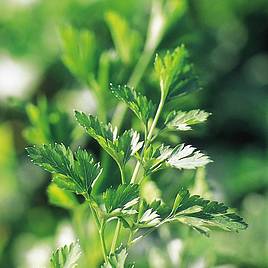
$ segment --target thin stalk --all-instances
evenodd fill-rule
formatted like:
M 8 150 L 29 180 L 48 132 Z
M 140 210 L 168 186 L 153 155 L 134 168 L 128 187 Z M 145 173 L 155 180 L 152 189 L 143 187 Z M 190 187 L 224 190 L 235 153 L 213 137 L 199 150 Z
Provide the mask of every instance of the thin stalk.
M 97 214 L 95 210 L 92 206 L 89 200 L 90 211 L 91 210 L 94 220 L 98 229 L 100 229 L 100 222 Z
M 111 254 L 112 252 L 113 254 L 116 248 L 117 240 L 118 239 L 121 228 L 121 223 L 120 219 L 118 219 L 116 227 L 114 236 L 112 242 L 110 253 Z
M 165 99 L 161 94 L 160 104 L 159 102 L 158 108 L 151 126 L 148 134 L 146 138 L 146 142 L 143 147 L 141 154 L 141 159 L 142 159 L 144 152 L 151 140 L 153 133 L 154 130 L 158 121 L 164 105 Z M 135 183 L 137 182 L 137 178 L 141 163 L 141 161 L 137 161 L 133 174 L 131 179 L 131 183 Z
M 110 252 L 113 253 L 115 250 L 117 242 L 119 235 L 122 225 L 121 221 L 120 220 L 119 218 L 118 220 L 115 232 L 112 243 Z M 120 171 L 121 176 L 121 180 L 122 184 L 125 184 L 126 183 L 125 178 L 123 167 L 119 164 L 118 164 Z
M 143 238 L 150 234 L 162 225 L 168 221 L 168 218 L 165 219 L 165 220 L 161 222 L 157 225 L 153 227 L 147 231 L 142 235 L 139 236 L 133 240 L 129 242 L 129 246 L 131 246 L 138 241 Z
M 97 227 L 100 239 L 103 256 L 104 259 L 106 263 L 108 263 L 107 252 L 107 251 L 104 239 L 104 220 L 100 221 L 99 217 L 94 208 L 92 205 L 90 198 L 88 194 L 85 194 L 85 198 L 86 200 L 89 204 L 90 209 L 92 213 L 96 226 Z
M 108 263 L 108 259 L 107 255 L 108 255 L 106 246 L 104 236 L 104 228 L 105 226 L 104 219 L 101 223 L 99 231 L 100 240 L 101 242 L 102 252 L 104 257 L 105 263 Z
M 122 164 L 118 164 L 120 172 L 121 178 L 122 185 L 123 184 L 127 183 L 126 182 L 123 168 L 121 165 Z

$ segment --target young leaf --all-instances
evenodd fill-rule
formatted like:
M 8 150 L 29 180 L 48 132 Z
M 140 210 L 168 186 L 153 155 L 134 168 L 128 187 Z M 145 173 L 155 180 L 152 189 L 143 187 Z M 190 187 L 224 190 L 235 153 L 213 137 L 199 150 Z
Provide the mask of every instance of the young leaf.
M 168 167 L 173 167 L 179 169 L 194 169 L 198 167 L 204 166 L 209 163 L 212 162 L 209 157 L 205 155 L 199 151 L 196 151 L 196 149 L 190 145 L 186 145 L 182 144 L 175 147 L 176 148 L 172 148 L 162 145 L 154 147 L 153 145 L 148 147 L 144 154 L 143 161 L 143 166 L 147 175 L 152 173 L 158 170 Z
M 50 267 L 53 268 L 72 268 L 77 267 L 77 263 L 81 255 L 81 251 L 78 242 L 74 243 L 73 243 L 68 246 L 66 244 L 65 246 L 58 249 L 53 253 L 51 258 L 50 261 Z
M 139 199 L 138 197 L 139 195 L 139 189 L 138 185 L 134 184 L 120 184 L 117 189 L 110 188 L 104 192 L 103 196 L 103 200 L 105 207 L 106 211 L 108 214 L 112 214 L 113 216 L 121 214 L 132 214 L 137 212 L 133 210 L 133 206 L 136 205 Z
M 50 144 L 48 145 L 36 146 L 27 148 L 27 150 L 33 162 L 33 163 L 54 174 L 54 173 L 58 174 L 56 175 L 53 181 L 61 188 L 81 194 L 91 194 L 92 186 L 94 182 L 99 176 L 102 170 L 99 163 L 94 163 L 93 157 L 84 150 L 79 148 L 74 154 L 69 148 L 67 148 L 62 144 L 56 144 L 52 145 Z
M 217 202 L 204 199 L 197 195 L 193 195 L 191 196 L 188 190 L 182 188 L 177 195 L 172 210 L 171 214 L 173 215 L 171 221 L 178 221 L 188 225 L 200 232 L 206 235 L 210 234 L 209 233 L 210 229 L 214 228 L 218 228 L 222 229 L 226 231 L 238 231 L 247 228 L 247 224 L 243 220 L 243 219 L 233 212 L 229 212 L 229 208 L 222 203 Z
M 126 248 L 123 248 L 123 246 L 120 246 L 114 253 L 110 254 L 109 259 L 109 263 L 106 263 L 101 266 L 103 268 L 134 268 L 134 266 L 133 264 L 129 265 L 126 265 L 126 259 L 128 254 Z
M 136 56 L 141 44 L 141 40 L 140 36 L 138 32 L 131 29 L 130 28 L 127 21 L 124 19 L 118 14 L 114 12 L 111 11 L 106 14 L 106 21 L 110 29 L 114 44 L 115 44 L 116 50 L 119 56 L 123 63 L 128 64 L 130 64 Z
M 151 100 L 148 100 L 146 96 L 144 96 L 137 91 L 125 85 L 126 86 L 113 86 L 111 83 L 111 90 L 115 97 L 121 101 L 125 102 L 128 106 L 135 114 L 146 127 L 148 124 L 148 120 L 153 117 L 155 110 L 155 106 Z
M 169 129 L 174 130 L 179 130 L 183 131 L 192 130 L 191 125 L 193 125 L 201 123 L 207 120 L 207 118 L 211 114 L 201 110 L 192 110 L 188 112 L 178 111 L 172 111 L 167 117 L 165 124 Z
M 29 104 L 26 105 L 26 113 L 30 123 L 30 126 L 26 128 L 23 132 L 24 136 L 30 144 L 41 144 L 55 142 L 61 142 L 67 145 L 71 144 L 72 138 L 72 133 L 74 129 L 74 124 L 70 119 L 67 113 L 61 111 L 58 107 L 51 103 L 48 105 L 46 98 L 41 98 L 37 100 L 37 105 Z
M 155 200 L 151 203 L 149 204 L 143 199 L 141 199 L 139 207 L 138 222 L 139 223 L 135 224 L 137 228 L 150 228 L 155 227 L 159 224 L 161 223 L 162 219 L 166 218 L 169 214 L 170 212 L 170 208 L 164 204 L 161 200 Z
M 117 128 L 113 128 L 110 123 L 108 125 L 101 122 L 95 117 L 91 115 L 87 115 L 81 112 L 76 111 L 75 114 L 77 120 L 80 125 L 86 129 L 87 133 L 99 143 L 101 147 L 109 153 L 114 159 L 120 167 L 123 167 L 130 158 L 133 155 L 141 148 L 143 143 L 139 141 L 139 134 L 132 130 L 125 131 L 121 136 L 117 136 Z
M 63 53 L 62 59 L 64 63 L 70 71 L 74 75 L 80 80 L 85 83 L 87 83 L 89 78 L 90 73 L 92 73 L 94 67 L 95 49 L 95 39 L 94 34 L 86 30 L 77 30 L 71 27 L 72 26 L 67 26 L 61 30 L 61 34 Z
M 155 60 L 155 71 L 159 79 L 161 92 L 162 97 L 168 101 L 169 100 L 178 96 L 182 94 L 199 88 L 198 80 L 194 72 L 192 64 L 190 64 L 189 59 L 189 54 L 183 44 L 175 49 L 172 53 L 168 52 L 166 54 L 163 58 L 157 56 Z
M 146 210 L 140 219 L 138 224 L 139 228 L 148 228 L 153 227 L 159 224 L 161 220 L 161 219 L 157 212 L 151 208 L 150 208 Z

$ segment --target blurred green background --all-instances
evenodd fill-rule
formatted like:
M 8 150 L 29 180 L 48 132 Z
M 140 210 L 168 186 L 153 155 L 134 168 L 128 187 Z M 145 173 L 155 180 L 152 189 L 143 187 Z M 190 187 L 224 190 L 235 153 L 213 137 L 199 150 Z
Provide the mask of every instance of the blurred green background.
M 93 72 L 97 72 L 97 63 L 104 50 L 109 60 L 109 82 L 126 83 L 133 65 L 124 65 L 117 58 L 106 18 L 107 12 L 113 11 L 123 17 L 138 34 L 142 44 L 145 39 L 150 12 L 151 0 L 146 0 L 0 0 L 0 267 L 46 267 L 52 250 L 61 245 L 72 241 L 86 232 L 82 247 L 89 249 L 90 254 L 85 257 L 89 267 L 95 267 L 101 262 L 97 239 L 86 209 L 82 206 L 74 211 L 55 207 L 56 200 L 48 201 L 47 192 L 49 176 L 31 164 L 25 152 L 25 147 L 34 143 L 63 142 L 68 145 L 82 145 L 90 150 L 96 157 L 100 158 L 99 147 L 76 128 L 72 113 L 74 109 L 97 114 L 98 104 L 92 91 L 72 75 L 62 62 L 61 57 L 62 53 L 59 29 L 69 24 L 78 29 L 88 29 L 94 34 L 95 49 L 91 60 Z M 249 224 L 249 229 L 239 234 L 213 233 L 209 239 L 177 226 L 165 227 L 148 239 L 131 253 L 131 258 L 137 261 L 137 267 L 268 267 L 268 35 L 268 0 L 247 1 L 243 0 L 176 0 L 184 3 L 181 14 L 170 28 L 157 48 L 159 53 L 183 43 L 187 46 L 202 82 L 203 90 L 182 98 L 174 104 L 184 110 L 201 108 L 212 113 L 207 124 L 181 136 L 182 140 L 206 151 L 214 161 L 205 171 L 210 195 L 237 209 Z M 185 184 L 190 187 L 198 187 L 194 172 L 168 172 L 161 174 L 145 187 L 145 191 L 156 194 L 159 189 L 165 189 L 164 198 L 172 196 L 175 185 Z M 155 100 L 158 96 L 151 72 L 153 60 L 138 86 L 149 96 Z M 108 92 L 105 106 L 110 120 L 116 101 L 110 101 Z M 129 119 L 136 124 L 131 114 L 127 113 L 124 128 L 129 127 Z M 117 174 L 113 175 L 107 184 L 115 184 Z M 201 170 L 199 176 L 203 181 L 204 175 Z M 173 137 L 175 143 L 179 137 Z

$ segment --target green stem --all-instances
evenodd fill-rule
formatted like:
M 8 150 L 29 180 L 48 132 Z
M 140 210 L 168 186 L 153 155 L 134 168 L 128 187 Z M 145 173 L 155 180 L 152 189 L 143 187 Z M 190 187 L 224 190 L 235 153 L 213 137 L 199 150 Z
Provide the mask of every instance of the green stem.
M 121 165 L 122 164 L 118 164 L 120 172 L 121 178 L 122 185 L 123 184 L 127 183 L 126 182 L 123 168 Z
M 146 138 L 146 142 L 143 147 L 141 154 L 141 160 L 146 149 L 151 140 L 153 133 L 154 130 L 158 121 L 164 105 L 165 99 L 161 94 L 160 104 L 159 102 L 158 108 L 151 126 L 148 134 Z M 141 161 L 138 161 L 136 164 L 131 180 L 131 183 L 137 183 L 137 178 L 139 170 L 141 165 Z
M 105 263 L 106 263 L 110 262 L 108 261 L 108 257 L 107 250 L 104 237 L 104 229 L 105 225 L 104 220 L 103 220 L 100 225 L 99 234 L 101 243 L 102 251 L 104 257 Z
M 108 263 L 107 252 L 107 251 L 104 239 L 104 221 L 103 219 L 100 223 L 99 217 L 97 213 L 92 205 L 90 198 L 88 194 L 85 194 L 85 198 L 86 200 L 89 204 L 90 209 L 92 213 L 96 226 L 98 230 L 100 239 L 103 256 L 104 259 L 106 263 Z
M 131 246 L 138 241 L 143 238 L 150 234 L 162 225 L 169 219 L 167 217 L 165 220 L 161 222 L 157 225 L 153 227 L 147 231 L 142 235 L 129 242 L 129 244 L 127 245 Z
M 115 252 L 117 242 L 121 228 L 121 224 L 122 226 L 120 219 L 118 219 L 116 227 L 115 232 L 112 243 L 111 247 L 110 254 L 113 253 L 114 253 L 114 250 Z
M 92 206 L 89 200 L 89 205 L 94 219 L 97 227 L 99 230 L 100 226 L 100 222 L 97 214 L 95 210 Z

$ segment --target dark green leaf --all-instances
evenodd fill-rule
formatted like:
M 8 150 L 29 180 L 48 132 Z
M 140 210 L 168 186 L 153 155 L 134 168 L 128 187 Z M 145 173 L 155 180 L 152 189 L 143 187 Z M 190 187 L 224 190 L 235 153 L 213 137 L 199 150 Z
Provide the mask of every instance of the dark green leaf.
M 79 148 L 74 154 L 69 148 L 67 148 L 62 144 L 56 144 L 52 145 L 50 144 L 48 145 L 36 146 L 27 148 L 28 153 L 32 160 L 35 164 L 52 173 L 58 174 L 62 176 L 55 176 L 54 181 L 58 186 L 64 189 L 68 190 L 73 191 L 79 194 L 90 194 L 94 181 L 98 178 L 102 170 L 99 163 L 94 163 L 93 157 L 84 150 Z
M 141 148 L 143 143 L 139 141 L 139 134 L 132 130 L 125 131 L 121 136 L 117 136 L 117 128 L 113 128 L 111 124 L 105 124 L 99 121 L 98 118 L 91 115 L 87 115 L 81 112 L 76 111 L 75 114 L 77 120 L 81 126 L 85 128 L 88 134 L 98 142 L 103 149 L 107 151 L 121 167 L 125 165 L 132 155 L 133 155 Z
M 173 205 L 172 212 L 173 216 L 172 220 L 179 221 L 190 226 L 195 229 L 204 234 L 208 235 L 210 229 L 217 228 L 222 229 L 226 231 L 237 231 L 245 229 L 247 225 L 243 220 L 243 219 L 236 214 L 231 212 L 229 212 L 229 208 L 222 203 L 217 202 L 204 199 L 197 195 L 190 195 L 189 191 L 185 189 L 181 189 L 178 194 Z
M 128 214 L 135 213 L 134 209 L 133 211 L 133 206 L 137 204 L 139 197 L 138 199 L 139 193 L 139 189 L 138 185 L 134 184 L 121 184 L 123 185 L 119 185 L 117 189 L 109 188 L 103 195 L 103 200 L 107 213 L 111 213 L 115 214 L 119 213 Z

